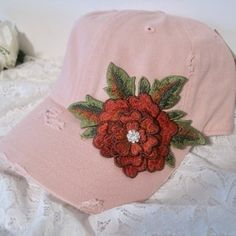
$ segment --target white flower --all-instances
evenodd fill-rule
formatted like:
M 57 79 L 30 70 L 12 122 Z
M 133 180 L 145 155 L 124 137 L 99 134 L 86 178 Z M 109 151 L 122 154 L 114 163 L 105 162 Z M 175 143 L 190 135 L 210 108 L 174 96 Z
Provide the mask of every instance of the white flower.
M 16 29 L 15 25 L 8 21 L 2 21 L 4 22 L 0 22 L 0 72 L 4 67 L 6 68 L 10 68 L 15 66 L 16 61 L 18 53 L 19 48 L 18 39 L 18 33 Z

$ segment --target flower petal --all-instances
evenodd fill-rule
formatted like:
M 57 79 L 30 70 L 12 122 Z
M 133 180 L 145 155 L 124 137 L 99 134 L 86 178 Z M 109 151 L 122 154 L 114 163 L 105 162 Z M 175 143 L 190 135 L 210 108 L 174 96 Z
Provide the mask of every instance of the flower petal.
M 136 166 L 140 166 L 142 164 L 143 158 L 141 155 L 136 155 L 138 156 L 125 156 L 117 157 L 115 160 L 117 165 L 121 167 L 123 167 L 129 165 Z
M 170 120 L 168 114 L 164 112 L 162 110 L 157 119 L 161 128 L 160 135 L 161 133 L 162 139 L 162 144 L 167 145 L 169 145 L 172 137 L 177 133 L 178 129 L 178 128 L 177 124 L 173 121 Z
M 159 132 L 159 126 L 156 124 L 155 124 L 153 119 L 149 117 L 146 117 L 143 121 L 142 119 L 141 126 L 144 130 L 145 129 L 146 132 L 150 134 L 155 134 Z
M 157 148 L 157 152 L 159 157 L 163 157 L 164 158 L 168 156 L 166 155 L 168 155 L 170 150 L 169 146 L 162 145 Z
M 137 143 L 132 143 L 131 146 L 130 150 L 131 154 L 135 156 L 141 153 L 142 151 L 142 147 Z
M 120 129 L 124 127 L 123 126 L 122 122 L 118 121 L 109 121 L 111 122 L 107 122 L 109 123 L 109 127 L 108 132 L 112 134 L 114 132 L 115 132 Z
M 102 146 L 104 145 L 103 139 L 104 141 L 104 135 L 100 135 L 98 134 L 94 137 L 93 142 L 94 146 L 99 149 L 103 147 Z
M 111 124 L 109 128 L 110 133 L 114 138 L 116 140 L 122 140 L 126 139 L 127 132 L 126 128 L 123 127 L 122 123 L 118 121 L 119 122 L 111 122 Z
M 127 166 L 126 166 L 122 168 L 124 173 L 125 173 L 126 176 L 133 178 L 137 176 L 138 172 L 136 167 L 134 166 L 129 165 Z
M 119 156 L 127 156 L 129 153 L 130 145 L 128 141 L 124 141 L 122 142 L 118 142 L 114 144 L 114 149 Z
M 140 129 L 138 130 L 140 137 L 140 141 L 139 139 L 140 143 L 144 143 L 147 139 L 147 137 L 146 133 L 144 129 Z
M 128 104 L 127 100 L 123 99 L 108 99 L 104 104 L 104 111 L 111 111 L 115 110 L 126 109 L 128 108 Z
M 164 158 L 158 158 L 156 159 L 148 159 L 147 162 L 147 168 L 149 172 L 153 172 L 158 170 L 162 170 L 164 168 L 165 160 Z
M 110 158 L 110 157 L 114 157 L 114 155 L 113 148 L 109 146 L 105 146 L 105 144 L 100 150 L 100 154 L 105 157 Z
M 136 170 L 139 172 L 145 171 L 147 167 L 147 159 L 144 158 L 142 164 L 141 165 L 136 167 Z
M 148 159 L 157 159 L 159 157 L 158 154 L 158 149 L 157 148 L 153 148 L 151 153 L 145 157 Z
M 141 119 L 141 115 L 140 112 L 136 111 L 132 111 L 127 113 L 122 114 L 122 117 L 121 115 L 120 120 L 124 123 L 126 123 L 130 121 L 139 121 Z
M 129 109 L 128 102 L 127 100 L 120 99 L 112 100 L 114 99 L 109 99 L 104 103 L 103 110 L 100 115 L 99 118 L 100 121 L 115 121 L 119 120 L 120 116 L 120 114 L 124 112 L 128 109 Z
M 146 154 L 150 154 L 152 152 L 152 148 L 157 145 L 159 141 L 158 140 L 155 136 L 150 136 L 152 135 L 148 136 L 147 137 L 147 141 L 142 145 L 143 149 Z
M 105 135 L 107 133 L 109 126 L 108 127 L 108 122 L 100 122 L 98 126 L 97 127 L 97 133 L 101 135 Z
M 135 121 L 131 121 L 131 122 L 126 123 L 126 129 L 127 131 L 126 132 L 130 130 L 136 130 L 136 132 L 139 128 L 139 123 Z
M 160 110 L 157 104 L 154 103 L 150 95 L 143 93 L 145 94 L 142 94 L 137 97 L 138 96 L 133 96 L 129 97 L 128 101 L 132 107 L 133 108 L 137 110 L 142 112 L 146 112 L 153 117 L 155 117 L 159 114 Z
M 96 148 L 100 149 L 100 152 L 102 156 L 107 157 L 113 157 L 115 155 L 114 148 L 113 136 L 109 134 L 105 135 L 102 135 L 98 134 L 94 137 L 93 142 L 93 144 Z

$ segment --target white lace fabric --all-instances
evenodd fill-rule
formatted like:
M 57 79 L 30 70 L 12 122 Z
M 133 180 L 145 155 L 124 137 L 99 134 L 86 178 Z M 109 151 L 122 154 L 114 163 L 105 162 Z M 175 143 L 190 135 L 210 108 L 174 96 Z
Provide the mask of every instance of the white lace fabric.
M 59 200 L 45 191 L 32 181 L 22 176 L 16 172 L 17 168 L 10 165 L 3 153 L 0 153 L 0 236 L 16 235 L 31 236 L 60 236 L 103 235 L 154 236 L 202 236 L 206 235 L 213 236 L 236 236 L 236 131 L 231 135 L 214 137 L 210 138 L 211 145 L 195 147 L 186 157 L 179 168 L 171 177 L 150 199 L 143 203 L 134 203 L 125 205 L 94 215 L 88 215 Z M 17 123 L 31 111 L 49 92 L 58 76 L 61 66 L 61 59 L 52 60 L 32 59 L 26 63 L 14 69 L 7 70 L 0 73 L 0 138 L 7 134 L 12 128 Z M 97 204 L 96 199 L 90 204 Z M 90 207 L 87 202 L 84 207 Z

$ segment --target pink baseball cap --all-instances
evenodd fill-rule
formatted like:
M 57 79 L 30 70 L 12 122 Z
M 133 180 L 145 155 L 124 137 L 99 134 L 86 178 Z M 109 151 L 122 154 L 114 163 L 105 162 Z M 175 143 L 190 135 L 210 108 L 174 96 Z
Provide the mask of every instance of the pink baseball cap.
M 179 165 L 192 146 L 206 144 L 206 137 L 212 135 L 227 135 L 233 131 L 233 118 L 236 89 L 236 74 L 234 60 L 230 51 L 222 39 L 216 32 L 200 22 L 190 19 L 170 15 L 157 11 L 122 10 L 116 11 L 94 12 L 81 17 L 75 24 L 70 36 L 62 70 L 59 79 L 50 95 L 5 137 L 0 141 L 0 151 L 4 153 L 10 162 L 21 167 L 23 174 L 31 178 L 51 193 L 60 199 L 87 213 L 95 213 L 127 203 L 146 200 L 162 185 Z

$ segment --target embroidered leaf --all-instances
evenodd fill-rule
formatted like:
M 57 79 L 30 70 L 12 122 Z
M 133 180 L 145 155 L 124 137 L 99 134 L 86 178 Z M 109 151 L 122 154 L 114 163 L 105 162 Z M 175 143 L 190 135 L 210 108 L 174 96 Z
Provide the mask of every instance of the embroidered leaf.
M 190 125 L 189 121 L 184 121 L 180 120 L 175 122 L 179 125 L 178 133 L 172 138 L 171 143 L 172 145 L 176 147 L 176 148 L 183 149 L 187 146 L 203 145 L 206 144 L 206 139 L 201 132 L 200 132 L 194 128 Z
M 171 108 L 177 104 L 180 99 L 179 95 L 184 85 L 187 81 L 187 78 L 180 76 L 172 75 L 174 76 L 169 76 L 165 78 L 158 83 L 159 82 L 154 81 L 150 94 L 152 97 L 154 102 L 158 103 L 161 109 L 167 109 Z
M 157 92 L 160 85 L 160 81 L 156 79 L 155 79 L 151 87 L 149 95 L 150 94 L 152 96 L 153 100 L 154 101 L 158 100 L 160 97 L 158 93 Z
M 86 102 L 90 104 L 91 106 L 95 106 L 101 109 L 103 108 L 103 102 L 96 99 L 89 95 L 86 95 Z
M 84 138 L 93 138 L 96 134 L 96 127 L 89 127 L 82 133 L 81 137 Z
M 176 167 L 175 166 L 175 159 L 174 154 L 170 151 L 167 157 L 166 156 L 166 161 L 167 165 L 171 167 L 172 168 Z
M 192 120 L 184 120 L 180 119 L 180 121 L 179 119 L 177 123 L 177 119 L 175 122 L 178 124 L 179 123 L 183 123 L 185 125 L 190 126 L 192 124 Z
M 116 99 L 120 98 L 124 99 L 129 97 L 130 96 L 135 95 L 135 77 L 131 77 L 121 68 L 117 66 L 111 62 L 108 67 L 107 74 L 107 81 L 108 87 L 105 88 L 105 90 L 111 98 Z
M 180 110 L 173 110 L 166 113 L 168 114 L 168 115 L 171 120 L 178 120 L 188 114 Z
M 80 119 L 81 123 L 80 124 L 81 128 L 84 128 L 92 126 L 97 125 L 98 121 L 98 116 L 99 114 L 102 110 L 103 103 L 100 101 L 88 95 L 86 97 L 86 101 L 84 102 L 79 102 L 71 104 L 68 109 L 76 118 Z
M 150 84 L 148 80 L 146 79 L 148 78 L 142 77 L 139 81 L 139 94 L 143 93 L 147 93 L 148 94 L 150 90 Z

